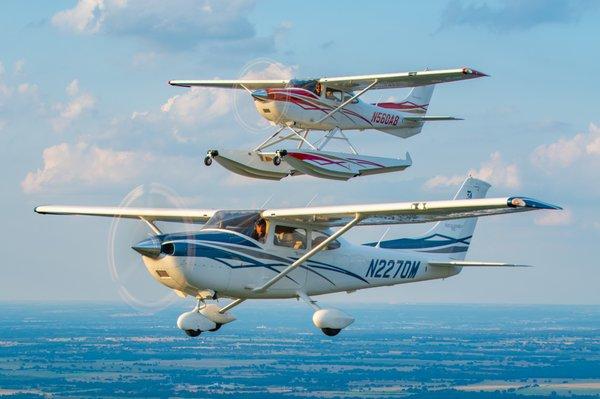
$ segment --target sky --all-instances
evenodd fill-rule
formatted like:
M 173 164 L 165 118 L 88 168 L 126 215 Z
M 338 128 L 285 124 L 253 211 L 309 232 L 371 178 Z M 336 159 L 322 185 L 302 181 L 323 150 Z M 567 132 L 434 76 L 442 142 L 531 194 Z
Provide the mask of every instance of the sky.
M 33 208 L 39 204 L 138 205 L 241 209 L 265 205 L 273 207 L 315 205 L 448 199 L 468 173 L 491 182 L 490 196 L 526 195 L 563 206 L 565 211 L 489 217 L 479 221 L 467 259 L 532 264 L 533 268 L 513 270 L 466 270 L 451 279 L 331 295 L 321 299 L 326 302 L 424 302 L 600 304 L 600 250 L 600 121 L 598 96 L 600 61 L 600 5 L 593 1 L 546 0 L 512 1 L 443 0 L 427 2 L 371 1 L 367 2 L 193 1 L 67 0 L 63 1 L 2 1 L 0 18 L 0 164 L 3 178 L 1 239 L 4 244 L 4 275 L 0 282 L 0 300 L 123 300 L 124 289 L 141 302 L 161 301 L 168 291 L 154 282 L 128 247 L 133 238 L 146 234 L 138 222 L 113 224 L 107 219 L 34 215 Z M 374 132 L 349 132 L 356 146 L 365 154 L 401 157 L 409 150 L 414 165 L 403 172 L 337 182 L 301 177 L 276 182 L 255 180 L 231 174 L 219 166 L 203 167 L 202 158 L 209 148 L 248 148 L 261 142 L 270 130 L 257 116 L 249 96 L 224 90 L 191 90 L 168 86 L 167 80 L 254 77 L 314 77 L 395 72 L 466 66 L 482 71 L 491 77 L 436 86 L 429 113 L 462 117 L 465 121 L 429 123 L 418 136 L 405 140 Z M 358 243 L 377 240 L 386 228 L 366 227 L 353 230 L 347 237 Z M 420 235 L 429 225 L 393 226 L 386 238 Z M 367 92 L 367 101 L 403 99 L 405 89 Z

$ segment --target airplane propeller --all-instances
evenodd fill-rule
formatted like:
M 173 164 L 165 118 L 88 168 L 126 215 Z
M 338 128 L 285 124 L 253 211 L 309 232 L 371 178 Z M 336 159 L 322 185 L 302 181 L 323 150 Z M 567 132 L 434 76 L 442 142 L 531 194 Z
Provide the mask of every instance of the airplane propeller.
M 108 265 L 111 278 L 117 285 L 119 294 L 125 302 L 133 308 L 143 313 L 155 313 L 171 305 L 177 298 L 173 291 L 165 291 L 164 287 L 148 277 L 148 272 L 139 254 L 154 255 L 157 249 L 160 253 L 161 244 L 155 233 L 148 224 L 140 220 L 114 218 L 109 231 L 108 242 Z M 126 195 L 120 205 L 122 207 L 182 208 L 182 199 L 171 190 L 161 185 L 153 183 L 136 187 Z
M 253 100 L 265 101 L 267 98 L 267 91 L 263 89 L 257 90 L 231 90 L 232 97 L 233 112 L 236 120 L 245 131 L 261 135 L 273 129 L 273 126 L 278 124 L 278 122 L 269 122 L 256 112 L 255 106 Z M 281 63 L 267 58 L 258 58 L 249 62 L 242 67 L 238 75 L 239 79 L 291 79 L 288 68 Z

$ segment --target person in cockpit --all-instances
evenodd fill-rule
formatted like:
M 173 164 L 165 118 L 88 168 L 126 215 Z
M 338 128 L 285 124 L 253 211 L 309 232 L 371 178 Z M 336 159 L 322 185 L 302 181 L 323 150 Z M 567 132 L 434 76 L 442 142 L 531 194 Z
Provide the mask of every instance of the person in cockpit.
M 314 91 L 316 95 L 320 97 L 321 96 L 322 88 L 320 83 L 317 83 L 315 87 L 315 90 Z
M 266 222 L 265 220 L 261 218 L 255 223 L 253 232 L 251 237 L 256 240 L 262 243 L 264 243 L 266 238 Z

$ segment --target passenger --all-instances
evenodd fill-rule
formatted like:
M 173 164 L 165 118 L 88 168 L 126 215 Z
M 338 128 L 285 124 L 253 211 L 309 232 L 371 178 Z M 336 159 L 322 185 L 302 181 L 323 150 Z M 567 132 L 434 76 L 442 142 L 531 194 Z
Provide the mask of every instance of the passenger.
M 261 218 L 255 223 L 254 230 L 251 237 L 256 240 L 262 243 L 265 243 L 266 235 L 266 222 L 265 220 Z
M 315 94 L 320 97 L 321 96 L 322 88 L 320 83 L 317 83 L 315 89 Z

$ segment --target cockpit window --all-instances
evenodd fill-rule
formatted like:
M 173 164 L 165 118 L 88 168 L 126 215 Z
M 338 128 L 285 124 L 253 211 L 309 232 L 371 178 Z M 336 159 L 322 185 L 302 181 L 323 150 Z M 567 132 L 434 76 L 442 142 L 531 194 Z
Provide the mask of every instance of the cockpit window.
M 313 79 L 302 80 L 298 79 L 293 79 L 289 81 L 290 86 L 296 88 L 303 88 L 307 90 L 313 91 L 317 83 L 317 80 Z
M 348 100 L 354 96 L 354 93 L 344 92 L 343 95 L 343 101 L 347 101 Z M 351 103 L 354 104 L 358 103 L 358 98 L 356 98 L 352 100 Z
M 306 248 L 306 230 L 294 227 L 277 225 L 274 232 L 274 245 L 292 248 L 296 250 Z
M 334 89 L 330 88 L 326 88 L 325 93 L 325 97 L 330 100 L 334 100 L 340 102 L 342 101 L 342 92 L 339 90 Z
M 203 229 L 211 228 L 224 229 L 237 232 L 253 238 L 255 231 L 255 227 L 262 219 L 260 212 L 254 211 L 245 211 L 217 211 L 206 223 L 203 227 Z
M 328 233 L 319 231 L 312 231 L 312 235 L 311 248 L 315 248 L 316 246 L 320 244 L 324 241 L 329 238 L 330 235 Z M 326 246 L 325 250 L 331 250 L 339 248 L 341 245 L 339 241 L 337 240 L 333 240 Z
M 306 80 L 292 79 L 289 83 L 291 87 L 298 88 L 302 88 L 312 92 L 318 95 L 320 95 L 320 84 L 314 79 Z

